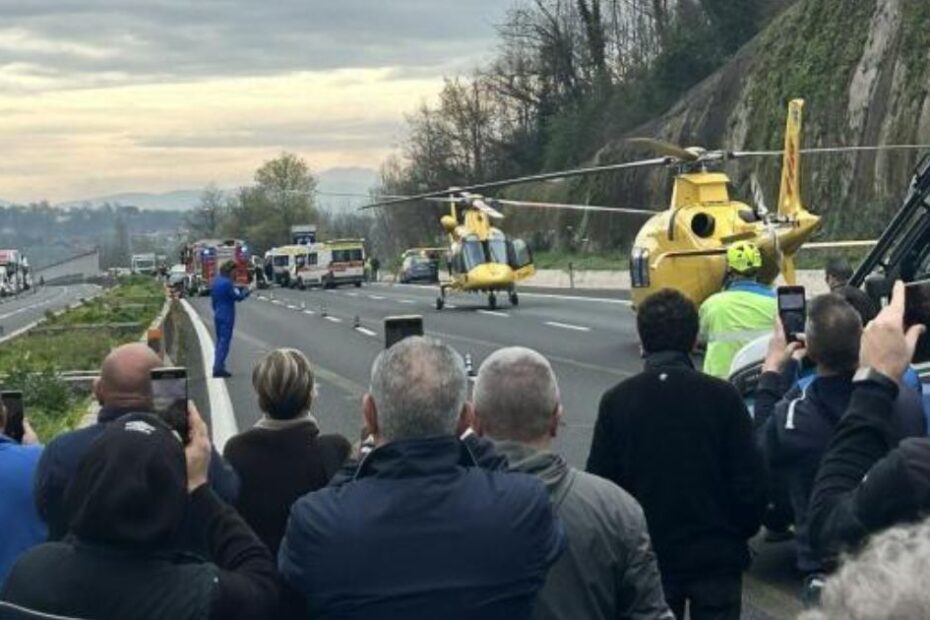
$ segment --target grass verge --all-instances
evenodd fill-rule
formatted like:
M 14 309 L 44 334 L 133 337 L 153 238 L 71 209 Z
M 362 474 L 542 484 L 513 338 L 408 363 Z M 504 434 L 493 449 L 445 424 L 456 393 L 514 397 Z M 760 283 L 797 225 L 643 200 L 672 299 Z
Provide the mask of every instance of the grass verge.
M 75 426 L 86 411 L 90 396 L 86 389 L 73 388 L 58 375 L 63 371 L 93 371 L 99 369 L 103 359 L 113 347 L 137 340 L 142 332 L 158 315 L 165 300 L 162 284 L 149 277 L 133 277 L 121 281 L 120 285 L 77 308 L 56 316 L 50 316 L 40 328 L 9 341 L 0 347 L 0 374 L 4 374 L 3 385 L 5 389 L 23 391 L 27 415 L 40 438 L 45 441 Z M 115 323 L 135 324 L 135 327 L 110 328 L 106 325 Z
M 617 252 L 593 253 L 574 253 L 547 251 L 542 251 L 533 253 L 534 263 L 537 269 L 558 269 L 567 271 L 571 263 L 573 270 L 589 270 L 602 271 L 607 270 L 611 271 L 628 269 L 628 258 L 626 254 Z

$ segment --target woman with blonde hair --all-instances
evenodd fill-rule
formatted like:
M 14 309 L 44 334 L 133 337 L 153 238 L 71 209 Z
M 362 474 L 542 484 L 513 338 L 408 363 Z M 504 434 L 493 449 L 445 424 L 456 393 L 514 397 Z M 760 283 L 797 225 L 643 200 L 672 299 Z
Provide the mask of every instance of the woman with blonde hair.
M 310 362 L 302 352 L 294 349 L 282 348 L 270 352 L 259 361 L 252 374 L 252 381 L 263 416 L 252 428 L 230 439 L 223 454 L 241 477 L 241 488 L 236 508 L 275 556 L 283 536 L 291 506 L 301 496 L 325 486 L 346 460 L 350 451 L 350 442 L 340 435 L 321 435 L 317 421 L 310 413 L 316 391 L 314 374 Z

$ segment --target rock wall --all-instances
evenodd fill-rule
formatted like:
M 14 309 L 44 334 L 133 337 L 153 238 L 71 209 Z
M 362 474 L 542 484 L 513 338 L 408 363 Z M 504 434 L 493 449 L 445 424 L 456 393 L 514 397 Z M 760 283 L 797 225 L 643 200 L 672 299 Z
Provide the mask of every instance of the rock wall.
M 693 89 L 665 115 L 635 130 L 631 135 L 655 137 L 676 143 L 734 150 L 782 149 L 787 100 L 799 97 L 806 100 L 803 146 L 819 146 L 930 143 L 930 3 L 926 0 L 800 0 L 785 11 L 719 71 Z M 804 201 L 812 211 L 824 215 L 824 236 L 832 238 L 870 237 L 878 234 L 903 197 L 913 168 L 923 153 L 916 150 L 805 156 L 802 160 Z M 591 203 L 664 209 L 669 197 L 669 171 L 612 174 L 545 191 L 547 198 L 585 200 Z M 725 167 L 734 182 L 736 197 L 749 201 L 749 174 L 758 173 L 769 205 L 777 201 L 780 157 L 732 162 Z M 621 245 L 635 233 L 637 221 L 613 215 L 593 215 L 576 222 L 587 236 L 606 246 Z M 612 163 L 639 157 L 622 138 L 607 141 L 592 164 Z

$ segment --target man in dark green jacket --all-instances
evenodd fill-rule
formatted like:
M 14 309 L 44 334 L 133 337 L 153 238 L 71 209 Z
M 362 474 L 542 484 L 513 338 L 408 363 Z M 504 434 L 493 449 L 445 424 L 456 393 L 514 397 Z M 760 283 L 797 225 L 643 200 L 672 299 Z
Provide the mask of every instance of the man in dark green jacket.
M 551 450 L 562 413 L 556 377 L 548 361 L 540 354 L 529 349 L 513 347 L 496 351 L 481 365 L 474 391 L 474 402 L 478 432 L 493 440 L 498 453 L 508 459 L 510 470 L 539 477 L 544 482 L 551 501 L 566 530 L 568 545 L 562 556 L 551 569 L 534 611 L 534 620 L 567 620 L 578 618 L 593 620 L 665 620 L 673 617 L 665 601 L 655 555 L 652 549 L 643 511 L 635 499 L 611 482 L 570 467 L 564 457 Z

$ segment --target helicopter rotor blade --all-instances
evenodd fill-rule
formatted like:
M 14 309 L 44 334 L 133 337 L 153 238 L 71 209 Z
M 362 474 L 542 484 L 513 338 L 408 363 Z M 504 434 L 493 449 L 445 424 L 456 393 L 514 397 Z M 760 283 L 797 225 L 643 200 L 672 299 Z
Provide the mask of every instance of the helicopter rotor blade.
M 684 162 L 690 162 L 697 161 L 700 156 L 696 153 L 674 144 L 651 138 L 634 137 L 625 140 L 627 143 L 642 147 L 660 154 L 668 156 Z
M 650 217 L 656 215 L 657 211 L 646 209 L 642 209 L 573 204 L 559 203 L 552 203 L 502 199 L 495 199 L 496 203 L 507 206 L 572 210 L 599 212 L 609 212 L 638 215 Z
M 930 150 L 930 144 L 893 144 L 889 145 L 847 146 L 815 147 L 800 149 L 800 154 L 825 154 L 855 152 L 874 152 L 900 150 Z M 759 151 L 735 151 L 731 153 L 733 158 L 750 157 L 784 156 L 784 150 L 761 150 Z
M 461 193 L 485 190 L 543 181 L 576 177 L 599 173 L 641 168 L 665 166 L 675 163 L 675 159 L 671 157 L 658 158 L 615 164 L 574 169 L 533 175 L 460 187 L 450 191 L 449 189 L 423 193 L 399 199 L 385 200 L 358 207 L 362 210 L 399 204 L 418 200 L 422 200 L 447 196 L 451 193 Z
M 471 206 L 487 215 L 489 217 L 493 219 L 503 219 L 504 215 L 490 205 L 482 198 L 477 198 L 472 201 Z
M 757 174 L 754 171 L 750 176 L 750 184 L 753 197 L 758 212 L 764 215 L 769 213 L 765 200 L 765 196 Z

